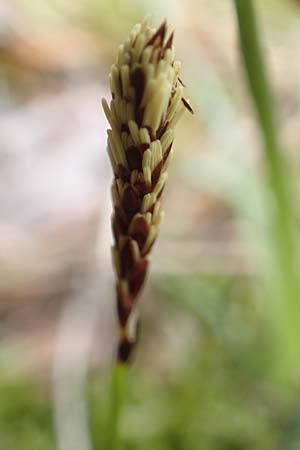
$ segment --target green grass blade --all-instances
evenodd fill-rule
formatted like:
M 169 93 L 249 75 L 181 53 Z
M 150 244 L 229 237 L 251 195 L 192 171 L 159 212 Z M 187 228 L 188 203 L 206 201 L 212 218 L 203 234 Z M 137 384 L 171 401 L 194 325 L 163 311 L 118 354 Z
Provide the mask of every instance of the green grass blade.
M 240 47 L 249 88 L 253 101 L 264 144 L 264 155 L 265 165 L 270 191 L 271 203 L 268 207 L 270 215 L 270 229 L 272 233 L 272 249 L 274 256 L 275 277 L 273 273 L 272 303 L 269 307 L 274 309 L 276 330 L 278 334 L 278 341 L 276 347 L 277 368 L 285 379 L 293 379 L 299 365 L 300 357 L 299 346 L 295 343 L 299 342 L 298 322 L 300 315 L 300 299 L 296 269 L 296 242 L 294 232 L 294 214 L 291 200 L 288 174 L 277 132 L 278 125 L 274 111 L 272 95 L 267 75 L 263 53 L 260 42 L 258 25 L 252 0 L 234 0 L 239 32 Z

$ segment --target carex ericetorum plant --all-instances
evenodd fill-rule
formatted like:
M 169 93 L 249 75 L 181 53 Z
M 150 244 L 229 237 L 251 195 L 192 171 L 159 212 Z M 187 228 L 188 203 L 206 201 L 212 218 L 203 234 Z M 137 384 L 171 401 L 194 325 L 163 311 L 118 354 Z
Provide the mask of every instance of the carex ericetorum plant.
M 113 212 L 112 225 L 114 237 L 114 245 L 112 250 L 117 282 L 117 306 L 119 325 L 118 361 L 124 363 L 128 362 L 137 338 L 137 325 L 136 300 L 145 279 L 149 264 L 149 253 L 157 236 L 162 216 L 160 199 L 167 179 L 167 169 L 171 158 L 175 126 L 185 109 L 193 112 L 188 102 L 184 97 L 184 85 L 180 78 L 180 63 L 174 60 L 173 32 L 169 32 L 165 21 L 156 31 L 145 22 L 135 26 L 125 43 L 119 47 L 117 62 L 112 66 L 110 76 L 111 101 L 110 105 L 103 99 L 103 107 L 111 128 L 108 132 L 108 151 L 114 175 L 112 187 Z

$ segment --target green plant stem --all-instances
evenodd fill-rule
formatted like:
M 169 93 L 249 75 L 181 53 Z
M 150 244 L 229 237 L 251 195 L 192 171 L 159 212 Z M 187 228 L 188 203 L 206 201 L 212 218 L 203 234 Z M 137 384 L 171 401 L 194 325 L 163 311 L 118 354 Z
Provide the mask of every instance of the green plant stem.
M 111 387 L 110 404 L 109 421 L 107 433 L 108 439 L 108 446 L 107 450 L 118 450 L 120 445 L 120 425 L 121 415 L 125 392 L 128 366 L 117 361 L 113 369 Z
M 280 351 L 278 364 L 281 372 L 286 371 L 282 376 L 290 378 L 298 367 L 300 354 L 297 343 L 299 338 L 298 323 L 300 310 L 298 281 L 296 271 L 296 242 L 294 234 L 294 219 L 289 186 L 289 178 L 277 132 L 278 126 L 274 112 L 272 95 L 268 80 L 259 38 L 259 32 L 252 0 L 234 0 L 238 23 L 240 46 L 249 88 L 254 104 L 264 143 L 264 156 L 270 191 L 272 200 L 271 223 L 273 233 L 277 271 L 277 278 L 275 291 L 276 305 L 271 305 L 277 313 L 276 324 L 279 331 L 279 336 Z

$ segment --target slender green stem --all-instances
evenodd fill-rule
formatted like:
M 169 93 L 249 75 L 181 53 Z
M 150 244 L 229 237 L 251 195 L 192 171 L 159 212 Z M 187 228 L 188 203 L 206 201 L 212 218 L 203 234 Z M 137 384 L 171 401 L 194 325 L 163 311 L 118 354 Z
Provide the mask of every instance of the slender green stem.
M 293 221 L 286 180 L 285 166 L 281 151 L 277 132 L 278 126 L 274 115 L 273 102 L 269 84 L 267 80 L 266 72 L 260 44 L 258 38 L 259 34 L 252 0 L 235 0 L 239 28 L 240 42 L 242 54 L 244 61 L 249 87 L 255 104 L 258 120 L 264 141 L 266 168 L 268 172 L 270 185 L 273 192 L 278 214 L 277 220 L 279 221 L 285 232 L 285 245 L 289 261 L 293 260 L 294 247 L 291 242 L 293 235 Z
M 127 370 L 128 370 L 127 365 L 117 362 L 114 367 L 112 376 L 111 389 L 110 404 L 109 421 L 107 433 L 108 439 L 108 446 L 107 450 L 118 450 L 120 445 L 120 425 L 122 408 L 124 400 L 125 390 L 126 386 Z
M 277 306 L 273 305 L 278 319 L 276 326 L 280 328 L 280 343 L 281 349 L 278 363 L 286 372 L 284 376 L 291 376 L 290 372 L 295 370 L 298 364 L 299 352 L 296 343 L 299 336 L 297 321 L 299 317 L 300 309 L 298 283 L 296 272 L 296 243 L 294 233 L 294 221 L 287 170 L 277 132 L 278 126 L 274 112 L 272 95 L 268 80 L 262 51 L 259 39 L 259 32 L 252 0 L 234 0 L 238 24 L 240 45 L 250 92 L 253 100 L 264 143 L 264 156 L 270 191 L 272 198 L 271 225 L 273 230 L 275 253 L 278 277 L 275 292 Z

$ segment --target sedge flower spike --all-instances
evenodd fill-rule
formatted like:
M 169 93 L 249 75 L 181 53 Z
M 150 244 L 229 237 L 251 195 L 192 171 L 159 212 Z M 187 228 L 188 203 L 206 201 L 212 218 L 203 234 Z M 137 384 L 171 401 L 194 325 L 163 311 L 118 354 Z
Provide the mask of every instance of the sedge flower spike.
M 167 179 L 167 168 L 172 156 L 172 147 L 174 136 L 174 128 L 185 109 L 193 112 L 188 102 L 184 97 L 184 85 L 180 78 L 180 63 L 174 60 L 173 32 L 169 33 L 165 22 L 155 31 L 145 22 L 135 26 L 125 44 L 120 45 L 116 64 L 112 66 L 110 76 L 110 86 L 112 99 L 109 106 L 105 99 L 102 100 L 103 108 L 111 128 L 107 131 L 108 137 L 108 151 L 114 175 L 112 187 L 113 212 L 112 225 L 114 237 L 112 252 L 117 282 L 117 307 L 119 327 L 118 362 L 127 363 L 137 339 L 137 326 L 136 299 L 144 282 L 149 264 L 149 253 L 157 236 L 162 216 L 160 199 Z

